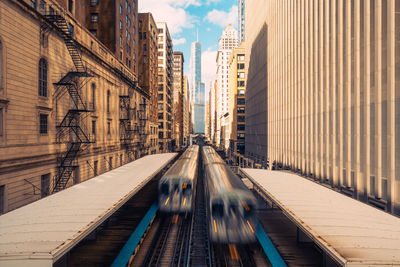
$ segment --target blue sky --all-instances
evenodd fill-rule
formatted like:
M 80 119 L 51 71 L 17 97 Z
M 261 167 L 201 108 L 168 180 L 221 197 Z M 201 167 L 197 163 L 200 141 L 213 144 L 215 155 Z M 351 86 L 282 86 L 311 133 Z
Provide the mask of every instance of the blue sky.
M 196 41 L 196 28 L 199 32 L 199 40 L 202 45 L 202 79 L 206 84 L 206 88 L 209 88 L 209 83 L 215 73 L 215 58 L 218 47 L 218 40 L 221 35 L 224 28 L 230 23 L 237 29 L 237 10 L 238 0 L 139 0 L 139 12 L 151 12 L 156 21 L 166 21 L 174 42 L 174 51 L 183 51 L 185 59 L 185 74 L 189 76 L 190 46 L 192 42 Z

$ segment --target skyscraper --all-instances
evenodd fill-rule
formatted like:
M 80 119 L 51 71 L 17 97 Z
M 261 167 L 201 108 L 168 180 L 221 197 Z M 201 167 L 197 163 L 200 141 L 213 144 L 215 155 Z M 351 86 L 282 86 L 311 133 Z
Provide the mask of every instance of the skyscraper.
M 229 78 L 228 71 L 229 67 L 228 62 L 233 48 L 238 46 L 237 32 L 230 23 L 224 30 L 219 40 L 219 48 L 217 54 L 217 86 L 218 84 L 216 99 L 217 97 L 217 132 L 216 130 L 217 145 L 222 138 L 221 134 L 220 130 L 223 125 L 221 120 L 224 115 L 228 112 L 228 96 L 229 98 L 228 89 L 228 82 Z M 226 148 L 229 146 L 229 141 L 224 144 L 220 144 Z M 225 140 L 229 140 L 229 135 L 223 138 Z
M 183 143 L 183 97 L 184 77 L 183 73 L 184 63 L 184 57 L 182 52 L 174 52 L 173 56 L 174 60 L 173 70 L 174 80 L 173 113 L 174 114 L 173 119 L 174 122 L 173 127 L 173 138 L 177 146 L 180 147 Z
M 245 0 L 239 0 L 238 9 L 238 20 L 239 38 L 239 44 L 245 40 Z
M 193 106 L 193 110 L 194 132 L 197 133 L 205 133 L 205 88 L 204 83 L 201 82 L 201 44 L 197 41 L 192 43 L 191 48 L 190 73 L 191 102 Z
M 168 152 L 173 150 L 172 133 L 172 110 L 173 72 L 172 68 L 173 62 L 173 54 L 172 41 L 167 24 L 164 22 L 157 22 L 158 32 L 158 102 L 159 142 L 159 150 L 162 152 Z

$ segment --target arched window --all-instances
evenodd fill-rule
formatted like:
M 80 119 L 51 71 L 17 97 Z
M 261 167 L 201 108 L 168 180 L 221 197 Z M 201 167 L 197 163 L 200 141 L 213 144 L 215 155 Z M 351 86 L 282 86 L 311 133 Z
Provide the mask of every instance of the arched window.
M 43 58 L 41 58 L 39 62 L 39 96 L 47 97 L 47 63 L 45 59 Z
M 110 92 L 108 89 L 107 93 L 106 106 L 108 114 L 110 111 Z

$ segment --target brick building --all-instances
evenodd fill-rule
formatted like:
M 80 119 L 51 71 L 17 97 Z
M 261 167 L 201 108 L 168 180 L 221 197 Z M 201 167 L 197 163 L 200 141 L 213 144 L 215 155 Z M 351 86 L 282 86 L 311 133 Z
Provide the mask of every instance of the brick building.
M 136 86 L 137 77 L 108 47 L 104 45 L 80 23 L 74 12 L 73 1 L 69 1 L 66 10 L 58 2 L 49 0 L 38 3 L 34 0 L 6 0 L 0 2 L 0 185 L 0 213 L 4 213 L 19 207 L 119 166 L 140 156 L 140 148 L 136 146 L 142 138 L 134 128 L 134 124 L 140 128 L 140 120 L 146 117 L 146 112 L 141 108 L 148 98 L 148 94 Z
M 150 95 L 148 108 L 149 116 L 149 140 L 149 150 L 150 154 L 158 153 L 158 79 L 158 42 L 157 44 L 158 30 L 157 25 L 151 13 L 139 13 L 139 23 L 138 30 L 139 28 L 138 70 L 139 86 Z

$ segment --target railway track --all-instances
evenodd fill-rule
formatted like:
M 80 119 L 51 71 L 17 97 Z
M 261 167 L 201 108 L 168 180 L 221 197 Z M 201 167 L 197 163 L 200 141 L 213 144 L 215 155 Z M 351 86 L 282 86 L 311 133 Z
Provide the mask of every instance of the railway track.
M 193 214 L 188 214 L 172 215 L 158 214 L 150 231 L 149 238 L 144 241 L 143 251 L 141 251 L 135 256 L 143 255 L 139 257 L 135 257 L 130 266 L 218 266 L 271 266 L 268 261 L 261 247 L 258 243 L 251 245 L 227 245 L 211 244 L 208 235 L 208 224 L 205 197 L 202 164 L 202 157 L 199 157 L 199 166 L 198 170 L 195 200 Z
M 177 215 L 172 216 L 162 215 L 158 217 L 159 222 L 157 223 L 158 227 L 146 256 L 141 266 L 186 266 L 188 258 L 188 239 L 191 223 L 191 216 Z
M 209 239 L 208 236 L 208 229 L 205 197 L 202 164 L 202 158 L 200 155 L 199 160 L 198 176 L 195 202 L 192 225 L 190 245 L 190 257 L 189 266 L 212 266 L 211 252 Z

